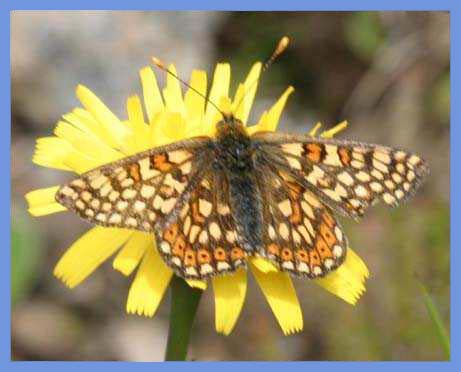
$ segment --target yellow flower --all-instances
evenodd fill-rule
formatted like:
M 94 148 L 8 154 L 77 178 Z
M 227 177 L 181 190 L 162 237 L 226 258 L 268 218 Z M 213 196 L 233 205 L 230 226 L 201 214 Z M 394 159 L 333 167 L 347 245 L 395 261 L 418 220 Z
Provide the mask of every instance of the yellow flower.
M 138 95 L 127 99 L 127 120 L 120 120 L 86 87 L 79 85 L 75 92 L 83 106 L 64 115 L 62 120 L 57 123 L 53 136 L 38 139 L 33 160 L 38 165 L 74 172 L 80 174 L 96 167 L 144 150 L 190 137 L 202 135 L 213 135 L 216 122 L 221 119 L 220 114 L 198 94 L 190 89 L 183 96 L 180 84 L 173 76 L 168 75 L 165 87 L 160 91 L 153 69 L 145 67 L 140 72 L 143 93 L 144 107 Z M 159 257 L 152 234 L 118 228 L 93 227 L 70 247 L 56 265 L 54 274 L 70 288 L 77 286 L 93 272 L 99 265 L 114 254 L 113 267 L 127 276 L 137 270 L 128 295 L 126 307 L 127 312 L 148 316 L 153 316 L 161 301 L 172 277 L 173 273 Z M 284 333 L 288 334 L 303 330 L 302 314 L 296 293 L 289 275 L 279 271 L 270 263 L 260 257 L 249 261 L 249 269 L 256 279 Z M 261 63 L 256 63 L 250 71 L 244 83 L 240 84 L 233 99 L 229 96 L 229 89 L 231 72 L 229 63 L 221 63 L 216 66 L 208 99 L 218 104 L 223 111 L 232 110 L 246 125 L 258 84 L 251 84 L 258 80 L 261 72 Z M 211 280 L 215 299 L 215 323 L 217 331 L 227 335 L 234 328 L 244 302 L 247 285 L 247 270 L 240 269 L 233 274 L 217 277 Z M 365 290 L 364 282 L 368 275 L 368 270 L 360 258 L 350 248 L 344 264 L 324 278 L 312 281 L 353 305 Z M 54 199 L 58 186 L 34 190 L 26 195 L 30 213 L 35 216 L 41 216 L 66 210 Z M 272 107 L 263 113 L 257 125 L 247 127 L 250 133 L 261 130 L 275 130 L 286 101 L 294 89 L 290 86 Z M 207 76 L 205 72 L 196 70 L 191 74 L 190 85 L 203 94 L 207 95 Z M 322 136 L 330 137 L 345 127 L 347 123 L 342 123 L 329 131 L 323 132 Z M 188 280 L 190 286 L 206 289 L 208 282 Z M 317 124 L 310 134 L 315 135 L 321 124 Z M 175 68 L 172 64 L 169 68 L 175 74 Z

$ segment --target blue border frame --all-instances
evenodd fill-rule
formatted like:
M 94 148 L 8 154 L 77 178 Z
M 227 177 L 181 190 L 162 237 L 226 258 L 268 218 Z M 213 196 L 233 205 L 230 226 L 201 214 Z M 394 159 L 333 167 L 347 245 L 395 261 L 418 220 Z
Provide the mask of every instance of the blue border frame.
M 338 11 L 355 10 L 439 10 L 450 11 L 451 51 L 451 102 L 459 102 L 451 106 L 451 138 L 450 155 L 451 159 L 461 159 L 461 130 L 459 122 L 461 118 L 461 33 L 461 2 L 457 0 L 338 0 L 308 1 L 286 0 L 272 4 L 268 1 L 258 3 L 247 0 L 202 0 L 190 1 L 172 0 L 155 3 L 148 0 L 130 0 L 129 5 L 109 0 L 80 0 L 77 5 L 55 0 L 19 0 L 15 1 L 3 0 L 0 4 L 0 46 L 3 56 L 10 54 L 10 12 L 16 10 L 156 10 L 262 10 L 270 11 L 279 10 L 334 10 Z M 377 371 L 385 371 L 396 369 L 418 368 L 419 371 L 448 371 L 461 369 L 461 313 L 460 309 L 461 291 L 460 279 L 461 259 L 461 252 L 454 248 L 461 245 L 461 231 L 454 228 L 461 220 L 460 209 L 455 208 L 461 206 L 461 194 L 453 191 L 459 190 L 460 170 L 459 162 L 450 162 L 451 180 L 450 190 L 451 218 L 451 228 L 450 233 L 451 249 L 451 362 L 256 362 L 239 362 L 239 367 L 245 367 L 261 370 L 280 368 L 291 370 L 302 368 L 314 368 L 319 371 L 326 371 L 339 368 L 344 371 L 364 371 L 370 368 Z M 3 176 L 0 186 L 0 232 L 3 244 L 0 255 L 0 288 L 1 292 L 0 325 L 0 368 L 4 370 L 16 370 L 35 369 L 47 371 L 65 368 L 71 371 L 81 368 L 97 368 L 110 371 L 119 371 L 133 369 L 152 370 L 153 366 L 145 363 L 111 362 L 10 362 L 10 355 L 10 233 L 10 180 Z M 10 65 L 6 58 L 0 58 L 0 123 L 0 169 L 6 173 L 10 174 L 11 157 L 10 152 L 11 141 L 10 132 L 11 113 L 10 106 Z M 194 372 L 213 369 L 218 366 L 214 363 L 195 362 L 187 364 L 187 368 Z M 155 368 L 164 370 L 175 370 L 186 366 L 177 362 L 155 364 Z M 231 371 L 236 367 L 235 362 L 219 362 L 219 368 L 225 371 Z

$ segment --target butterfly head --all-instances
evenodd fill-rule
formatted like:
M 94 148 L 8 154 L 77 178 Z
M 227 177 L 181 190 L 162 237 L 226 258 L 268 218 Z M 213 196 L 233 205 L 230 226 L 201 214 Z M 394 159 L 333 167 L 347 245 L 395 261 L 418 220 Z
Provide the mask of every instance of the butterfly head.
M 248 138 L 248 135 L 244 125 L 241 120 L 237 118 L 231 113 L 222 113 L 223 118 L 216 125 L 216 136 L 218 139 L 234 137 L 237 138 L 241 137 L 244 138 Z

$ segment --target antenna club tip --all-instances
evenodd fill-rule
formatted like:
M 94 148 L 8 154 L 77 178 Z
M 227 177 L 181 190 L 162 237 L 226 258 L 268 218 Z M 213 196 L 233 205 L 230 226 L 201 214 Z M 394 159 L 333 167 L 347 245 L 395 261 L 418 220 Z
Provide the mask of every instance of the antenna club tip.
M 290 38 L 289 37 L 285 35 L 285 37 L 284 35 L 280 41 L 280 43 L 286 47 L 286 45 L 287 47 L 290 41 Z
M 156 57 L 152 57 L 152 60 L 154 64 L 158 67 L 162 69 L 165 69 L 166 68 L 164 64 L 160 59 Z
M 283 52 L 288 46 L 290 42 L 290 40 L 288 36 L 285 36 L 281 38 L 278 44 L 276 49 L 276 53 L 279 54 Z

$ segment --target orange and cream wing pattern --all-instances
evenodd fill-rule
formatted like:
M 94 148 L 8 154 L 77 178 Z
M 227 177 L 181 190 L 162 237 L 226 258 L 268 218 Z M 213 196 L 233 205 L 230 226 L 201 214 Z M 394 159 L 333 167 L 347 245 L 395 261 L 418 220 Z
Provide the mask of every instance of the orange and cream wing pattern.
M 264 246 L 260 254 L 273 262 L 279 269 L 301 277 L 315 278 L 322 277 L 339 266 L 345 259 L 348 245 L 347 240 L 341 228 L 329 209 L 312 192 L 281 175 L 267 171 L 266 176 L 260 186 L 263 190 L 264 206 L 264 227 L 263 236 Z
M 238 268 L 246 265 L 246 253 L 239 243 L 238 235 L 228 198 L 223 176 L 210 173 L 203 178 L 193 191 L 191 196 L 181 209 L 178 219 L 167 226 L 161 231 L 156 232 L 157 244 L 160 253 L 165 261 L 179 276 L 189 279 L 203 279 L 228 272 L 233 272 Z
M 127 228 L 150 232 L 154 231 L 175 215 L 188 196 L 194 184 L 201 178 L 198 170 L 200 162 L 200 151 L 193 147 L 199 142 L 190 142 L 190 148 L 182 148 L 178 146 L 165 146 L 134 155 L 95 169 L 83 174 L 78 178 L 62 186 L 56 194 L 56 200 L 63 205 L 72 210 L 86 220 L 103 226 Z
M 298 182 L 302 183 L 333 209 L 338 210 L 347 216 L 356 217 L 362 216 L 367 207 L 380 200 L 391 206 L 396 206 L 413 194 L 428 171 L 427 164 L 417 155 L 383 146 L 346 141 L 327 140 L 303 136 L 293 136 L 271 133 L 257 133 L 254 137 L 262 143 L 267 153 L 271 153 L 272 161 L 282 167 L 290 167 L 290 173 Z

